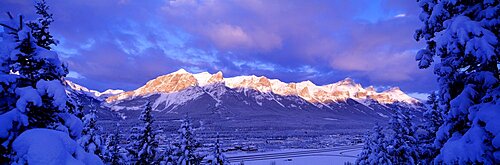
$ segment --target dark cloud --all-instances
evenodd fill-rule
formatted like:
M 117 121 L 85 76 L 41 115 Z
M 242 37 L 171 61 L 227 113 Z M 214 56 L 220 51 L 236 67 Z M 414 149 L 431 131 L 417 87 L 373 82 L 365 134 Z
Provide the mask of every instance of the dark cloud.
M 71 70 L 85 77 L 74 80 L 87 86 L 101 90 L 108 88 L 134 89 L 156 76 L 174 71 L 182 67 L 192 71 L 206 71 L 213 72 L 222 70 L 226 76 L 234 76 L 244 74 L 262 75 L 287 81 L 300 81 L 309 79 L 318 84 L 328 84 L 350 76 L 364 85 L 387 86 L 401 86 L 403 90 L 414 92 L 427 92 L 434 89 L 434 78 L 431 71 L 418 69 L 413 56 L 421 45 L 414 41 L 412 37 L 414 29 L 419 25 L 417 18 L 419 10 L 414 1 L 382 0 L 333 1 L 275 1 L 259 0 L 237 1 L 158 0 L 148 1 L 121 0 L 117 1 L 79 0 L 73 1 L 55 0 L 49 2 L 56 18 L 52 30 L 62 43 L 56 48 L 68 63 Z M 32 1 L 5 0 L 0 3 L 0 11 L 14 10 L 32 17 Z

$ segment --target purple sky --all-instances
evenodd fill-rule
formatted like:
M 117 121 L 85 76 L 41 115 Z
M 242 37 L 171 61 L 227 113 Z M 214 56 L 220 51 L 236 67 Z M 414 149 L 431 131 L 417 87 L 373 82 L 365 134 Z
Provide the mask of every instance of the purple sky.
M 417 18 L 419 10 L 414 0 L 328 0 L 322 1 L 296 0 L 244 0 L 240 1 L 208 0 L 178 0 L 174 1 L 162 0 L 135 1 L 129 0 L 48 0 L 55 19 L 51 30 L 60 43 L 55 49 L 70 66 L 72 80 L 92 89 L 103 90 L 109 88 L 118 88 L 128 90 L 137 88 L 152 78 L 184 68 L 192 72 L 207 71 L 213 73 L 220 70 L 228 77 L 232 76 L 252 74 L 281 79 L 286 82 L 310 80 L 319 85 L 331 83 L 349 77 L 365 86 L 372 85 L 382 89 L 392 86 L 400 86 L 404 92 L 430 92 L 436 88 L 435 78 L 432 74 L 432 69 L 419 70 L 414 58 L 416 51 L 424 45 L 415 41 L 412 37 L 415 29 L 421 25 Z M 32 0 L 1 0 L 0 5 L 0 12 L 10 11 L 32 17 L 34 8 Z

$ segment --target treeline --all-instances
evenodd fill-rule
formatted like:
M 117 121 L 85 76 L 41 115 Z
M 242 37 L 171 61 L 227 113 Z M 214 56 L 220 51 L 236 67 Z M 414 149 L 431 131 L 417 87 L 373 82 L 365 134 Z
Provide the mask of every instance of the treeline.
M 436 147 L 434 147 L 435 134 L 439 127 L 443 122 L 437 110 L 437 105 L 436 96 L 433 92 L 429 97 L 427 104 L 430 108 L 424 113 L 424 121 L 418 125 L 414 124 L 411 116 L 407 111 L 397 112 L 393 115 L 386 126 L 375 125 L 368 135 L 366 135 L 363 148 L 355 164 L 431 164 L 438 152 Z
M 155 127 L 155 120 L 152 114 L 152 106 L 148 103 L 143 110 L 139 118 L 141 124 L 132 128 L 130 136 L 126 138 L 121 136 L 119 125 L 113 129 L 116 131 L 104 140 L 97 134 L 89 134 L 89 137 L 84 139 L 96 139 L 95 142 L 101 141 L 103 144 L 95 143 L 91 145 L 86 145 L 92 143 L 81 143 L 87 151 L 99 155 L 105 163 L 114 164 L 159 164 L 186 165 L 209 164 L 229 164 L 222 150 L 219 137 L 214 141 L 214 145 L 211 153 L 204 153 L 199 151 L 202 144 L 197 141 L 195 132 L 189 119 L 187 116 L 183 119 L 177 134 L 178 135 L 174 142 L 164 142 L 168 145 L 163 148 L 159 145 L 163 139 L 159 137 L 164 132 Z M 100 132 L 98 127 L 90 123 L 87 132 Z M 95 111 L 91 111 L 87 116 L 95 116 Z M 125 144 L 120 143 L 124 140 L 126 140 Z
M 371 134 L 366 139 L 364 150 L 360 155 L 359 164 L 500 164 L 500 76 L 499 72 L 500 60 L 500 0 L 471 1 L 441 0 L 417 0 L 421 12 L 418 17 L 422 23 L 421 27 L 416 30 L 414 37 L 417 41 L 424 40 L 426 47 L 417 52 L 416 57 L 419 68 L 426 69 L 433 65 L 439 87 L 436 94 L 432 94 L 429 98 L 429 109 L 425 114 L 425 123 L 417 127 L 406 119 L 409 117 L 402 112 L 392 118 L 387 128 L 375 126 Z

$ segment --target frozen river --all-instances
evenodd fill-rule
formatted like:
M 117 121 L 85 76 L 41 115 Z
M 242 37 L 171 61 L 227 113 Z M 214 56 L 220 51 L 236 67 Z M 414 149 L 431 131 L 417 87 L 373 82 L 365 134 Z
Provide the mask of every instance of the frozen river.
M 356 145 L 352 146 L 342 146 L 325 149 L 309 149 L 283 150 L 270 152 L 258 153 L 239 153 L 231 154 L 227 155 L 232 165 L 244 164 L 247 165 L 305 165 L 311 164 L 318 165 L 342 165 L 347 162 L 354 163 L 357 157 L 357 154 L 361 151 L 362 145 Z

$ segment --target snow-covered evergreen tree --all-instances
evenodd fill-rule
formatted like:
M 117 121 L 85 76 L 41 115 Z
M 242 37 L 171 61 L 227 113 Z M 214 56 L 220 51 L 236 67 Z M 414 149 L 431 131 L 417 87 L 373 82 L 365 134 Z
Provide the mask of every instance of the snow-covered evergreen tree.
M 133 161 L 137 164 L 159 164 L 159 158 L 158 149 L 159 143 L 157 137 L 158 132 L 154 129 L 154 119 L 152 113 L 152 108 L 150 103 L 148 102 L 145 108 L 141 113 L 139 120 L 143 122 L 143 126 L 135 127 L 133 129 L 133 134 L 130 136 L 129 141 L 131 143 L 127 149 L 132 157 Z
M 371 136 L 368 134 L 366 134 L 365 137 L 365 142 L 362 149 L 360 154 L 358 154 L 358 157 L 356 161 L 356 164 L 362 165 L 366 165 L 370 164 L 370 156 L 373 152 L 372 146 L 374 145 L 372 142 Z
M 387 140 L 386 140 L 383 127 L 379 126 L 378 123 L 373 127 L 371 134 L 366 136 L 364 145 L 362 151 L 359 155 L 359 157 L 356 161 L 356 164 L 365 165 L 391 164 L 391 159 L 387 150 Z
M 427 107 L 428 112 L 429 110 L 433 110 L 437 111 L 439 107 L 438 98 L 436 92 L 432 92 L 427 98 L 427 101 L 425 103 Z M 439 116 L 441 116 L 440 114 Z
M 115 128 L 114 133 L 109 135 L 106 140 L 105 147 L 106 148 L 103 153 L 103 157 L 104 157 L 103 161 L 107 164 L 116 165 L 121 165 L 126 164 L 126 156 L 126 152 L 120 145 L 120 139 L 121 139 L 119 126 L 118 124 Z
M 168 147 L 164 149 L 166 150 L 162 153 L 161 160 L 160 164 L 168 165 L 172 165 L 177 164 L 175 157 L 175 149 L 174 149 L 170 146 L 166 146 Z
M 26 116 L 16 109 L 16 103 L 18 99 L 18 95 L 16 94 L 17 82 L 21 75 L 13 74 L 11 72 L 13 61 L 10 56 L 11 52 L 20 50 L 15 48 L 20 45 L 17 35 L 22 25 L 22 16 L 19 17 L 19 27 L 15 28 L 5 28 L 7 27 L 14 26 L 14 18 L 9 12 L 8 14 L 11 21 L 0 24 L 4 30 L 0 33 L 2 40 L 0 40 L 0 144 L 0 162 L 9 162 L 11 157 L 12 151 L 11 144 L 16 137 L 22 132 L 21 126 L 27 125 L 27 121 L 23 122 L 20 117 L 26 118 Z
M 185 117 L 178 132 L 179 134 L 178 143 L 173 143 L 176 148 L 175 155 L 177 164 L 188 165 L 195 165 L 200 164 L 204 157 L 200 155 L 197 150 L 201 147 L 201 143 L 198 142 L 195 138 L 194 130 L 193 129 L 191 123 L 188 118 L 189 117 Z
M 226 157 L 222 150 L 220 140 L 219 135 L 217 135 L 216 142 L 214 145 L 213 151 L 208 157 L 207 155 L 208 164 L 213 165 L 220 165 L 229 164 L 229 162 Z
M 102 145 L 103 141 L 103 140 L 100 134 L 101 130 L 101 128 L 97 125 L 96 114 L 97 109 L 92 106 L 91 107 L 90 112 L 83 117 L 84 128 L 83 128 L 82 132 L 82 136 L 78 139 L 78 143 L 84 148 L 86 152 L 92 153 L 98 156 L 102 159 L 103 159 L 103 150 L 105 150 L 104 146 Z
M 417 138 L 418 143 L 419 147 L 418 149 L 419 155 L 419 162 L 422 164 L 431 164 L 433 159 L 437 156 L 438 148 L 434 147 L 434 142 L 436 138 L 436 133 L 442 124 L 442 114 L 439 112 L 437 100 L 438 98 L 434 92 L 430 94 L 426 103 L 428 109 L 424 113 L 424 120 L 420 126 L 421 132 Z
M 419 67 L 428 68 L 437 59 L 434 65 L 434 71 L 437 76 L 440 89 L 438 94 L 440 109 L 444 114 L 444 122 L 437 132 L 435 143 L 435 147 L 440 149 L 434 163 L 444 163 L 451 164 L 456 163 L 500 164 L 500 114 L 500 100 L 499 73 L 498 69 L 500 52 L 500 17 L 500 1 L 495 0 L 473 1 L 439 0 L 419 0 L 419 5 L 422 9 L 420 16 L 423 26 L 416 31 L 415 36 L 416 40 L 424 40 L 428 46 L 418 52 L 416 58 L 419 62 Z
M 31 21 L 26 25 L 30 27 L 32 34 L 32 35 L 36 40 L 37 45 L 41 47 L 49 50 L 51 49 L 51 45 L 55 45 L 56 41 L 50 33 L 49 28 L 50 24 L 54 21 L 53 18 L 53 14 L 48 12 L 49 8 L 49 7 L 45 0 L 41 0 L 36 2 L 35 3 L 36 12 L 40 17 L 36 20 L 38 21 Z
M 391 163 L 396 164 L 414 164 L 418 163 L 417 143 L 414 135 L 415 130 L 408 112 L 406 111 L 401 111 L 395 113 L 392 117 L 389 122 L 388 131 L 389 133 L 387 142 L 388 142 L 387 148 L 391 161 Z
M 68 92 L 68 96 L 70 101 L 70 104 L 68 104 L 69 110 L 69 112 L 77 117 L 83 121 L 84 116 L 85 116 L 83 112 L 83 104 L 80 99 L 79 96 L 72 92 Z M 66 86 L 68 85 L 65 80 L 65 84 Z M 93 106 L 93 104 L 91 101 L 91 106 Z
M 82 121 L 71 113 L 73 107 L 63 85 L 63 80 L 68 72 L 66 66 L 61 63 L 56 52 L 50 50 L 42 45 L 48 46 L 52 44 L 47 44 L 48 40 L 41 41 L 34 37 L 33 30 L 25 23 L 24 16 L 14 17 L 8 12 L 8 19 L 0 24 L 4 31 L 0 33 L 0 80 L 0 101 L 0 139 L 1 147 L 0 151 L 1 161 L 21 164 L 36 161 L 42 164 L 53 164 L 61 160 L 43 159 L 48 162 L 40 162 L 32 157 L 46 157 L 55 156 L 51 152 L 42 152 L 50 147 L 51 151 L 59 151 L 59 158 L 84 163 L 94 160 L 92 164 L 101 160 L 92 158 L 92 154 L 85 153 L 78 145 L 75 147 L 56 145 L 61 143 L 69 145 L 78 144 L 74 141 L 80 137 L 82 129 Z M 46 137 L 42 143 L 31 137 L 36 135 Z M 48 33 L 48 24 L 46 29 Z

